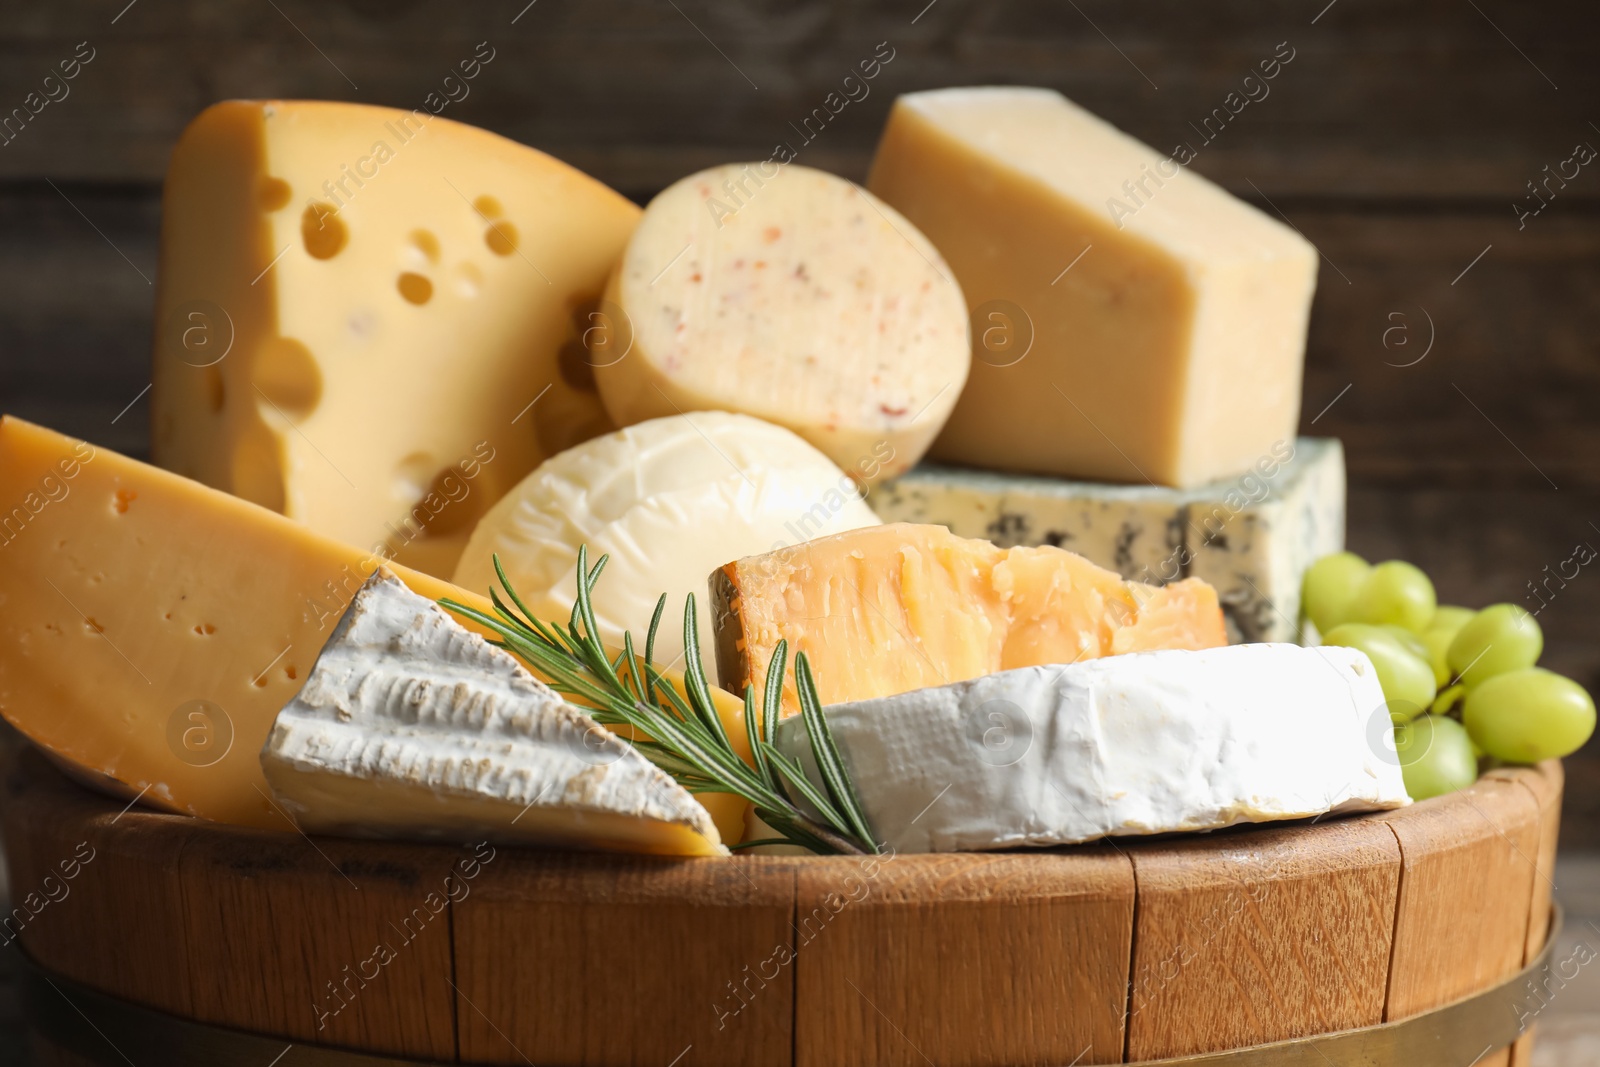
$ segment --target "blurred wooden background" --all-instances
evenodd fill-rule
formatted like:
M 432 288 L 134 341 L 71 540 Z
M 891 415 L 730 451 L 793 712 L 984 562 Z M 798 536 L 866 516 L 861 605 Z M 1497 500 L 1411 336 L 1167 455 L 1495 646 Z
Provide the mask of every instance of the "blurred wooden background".
M 1164 151 L 1197 137 L 1193 128 L 1285 41 L 1295 58 L 1198 156 L 1194 168 L 1305 232 L 1325 257 L 1310 335 L 1302 430 L 1344 438 L 1351 463 L 1351 546 L 1374 559 L 1404 555 L 1434 574 L 1444 599 L 1474 605 L 1505 599 L 1537 607 L 1529 592 L 1585 543 L 1600 546 L 1600 160 L 1539 188 L 1548 205 L 1519 223 L 1515 205 L 1538 207 L 1527 184 L 1545 182 L 1583 144 L 1600 148 L 1600 9 L 1588 4 L 1517 5 L 1506 0 L 1122 2 L 1107 0 L 746 0 L 540 0 L 463 4 L 429 0 L 62 0 L 48 4 L 0 1 L 0 119 L 87 41 L 94 54 L 68 88 L 0 147 L 0 408 L 138 455 L 146 454 L 148 357 L 162 170 L 179 128 L 205 105 L 226 97 L 297 96 L 417 107 L 484 40 L 496 56 L 445 115 L 492 129 L 565 158 L 641 201 L 678 176 L 710 163 L 766 156 L 881 41 L 895 50 L 867 97 L 845 108 L 798 160 L 860 179 L 894 93 L 952 84 L 1019 83 L 1052 86 Z M 1600 560 L 1571 578 L 1539 616 L 1547 635 L 1546 664 L 1600 691 Z M 1566 844 L 1600 845 L 1600 744 L 1570 763 Z

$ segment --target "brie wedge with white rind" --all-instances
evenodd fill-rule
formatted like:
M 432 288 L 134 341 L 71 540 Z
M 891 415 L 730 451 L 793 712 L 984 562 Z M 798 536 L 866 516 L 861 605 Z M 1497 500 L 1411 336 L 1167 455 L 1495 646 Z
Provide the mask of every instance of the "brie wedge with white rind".
M 726 855 L 713 821 L 701 804 L 654 764 L 531 675 L 514 657 L 469 631 L 433 602 L 414 593 L 382 569 L 367 580 L 332 633 L 299 695 L 279 712 L 260 760 L 278 802 L 306 832 L 371 837 L 503 842 L 672 855 Z
M 1351 648 L 1253 644 L 1194 651 L 1157 651 L 1007 671 L 946 686 L 827 707 L 825 715 L 877 839 L 903 853 L 967 851 L 1077 843 L 1109 836 L 1157 834 L 1409 805 L 1392 739 L 1391 724 L 1374 668 L 1363 653 Z M 802 717 L 781 722 L 776 744 L 820 784 Z

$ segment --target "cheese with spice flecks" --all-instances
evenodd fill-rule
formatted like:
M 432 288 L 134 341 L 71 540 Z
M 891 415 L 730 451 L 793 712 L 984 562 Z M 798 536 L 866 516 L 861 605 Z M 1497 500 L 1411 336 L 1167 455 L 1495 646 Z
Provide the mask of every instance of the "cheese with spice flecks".
M 1299 438 L 1291 445 L 1282 441 L 1247 473 L 1186 491 L 1151 485 L 1114 485 L 925 465 L 874 491 L 868 502 L 885 522 L 939 523 L 960 536 L 985 538 L 1003 546 L 1051 545 L 1069 549 L 1130 579 L 1156 584 L 1198 576 L 1217 589 L 1232 642 L 1296 640 L 1301 582 L 1305 569 L 1319 557 L 1344 548 L 1345 476 L 1342 447 L 1336 439 Z
M 602 313 L 613 334 L 615 358 L 595 370 L 606 412 L 620 425 L 699 410 L 723 410 L 752 415 L 791 429 L 867 485 L 905 472 L 921 457 L 944 424 L 966 382 L 971 358 L 965 300 L 946 263 L 928 240 L 901 215 L 855 184 L 811 168 L 769 162 L 722 166 L 684 178 L 653 199 L 609 282 Z

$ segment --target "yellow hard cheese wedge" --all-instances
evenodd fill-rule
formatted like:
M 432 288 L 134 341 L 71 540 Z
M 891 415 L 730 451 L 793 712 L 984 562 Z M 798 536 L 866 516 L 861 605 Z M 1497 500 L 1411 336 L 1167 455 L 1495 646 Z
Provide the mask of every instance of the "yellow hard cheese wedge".
M 0 715 L 94 785 L 167 809 L 240 825 L 287 829 L 291 822 L 273 805 L 258 759 L 277 712 L 295 696 L 338 620 L 369 573 L 384 562 L 249 502 L 14 418 L 0 419 Z M 392 566 L 408 587 L 429 599 L 452 598 L 487 612 L 486 598 L 407 568 Z M 735 798 L 703 797 L 726 841 L 739 840 L 744 804 Z M 745 737 L 740 700 L 714 691 L 730 737 L 740 746 Z
M 808 654 L 823 704 L 874 698 L 951 683 L 1014 668 L 1070 662 L 1154 649 L 1205 649 L 1228 643 L 1215 589 L 1195 578 L 1160 587 L 1127 581 L 1073 553 L 1050 546 L 1002 549 L 986 541 L 959 538 L 941 526 L 902 523 L 859 529 L 728 564 L 711 577 L 721 684 L 741 691 L 748 682 L 760 689 L 777 642 L 787 639 L 790 656 Z M 786 714 L 797 712 L 791 673 L 784 694 Z
M 1194 151 L 1180 147 L 1173 158 L 1148 148 L 1050 90 L 999 87 L 949 89 L 903 95 L 893 108 L 873 165 L 868 187 L 921 229 L 946 257 L 970 305 L 974 342 L 972 376 L 930 455 L 960 465 L 1122 482 L 1190 487 L 1245 471 L 1296 433 L 1307 322 L 1318 262 L 1316 250 L 1296 232 L 1187 169 Z
M 544 457 L 610 429 L 595 389 L 590 355 L 583 346 L 605 279 L 641 213 L 627 199 L 556 159 L 483 130 L 421 112 L 316 101 L 230 101 L 207 109 L 189 125 L 175 148 L 165 186 L 152 395 L 153 459 L 162 466 L 291 516 L 318 532 L 370 550 L 380 544 L 399 561 L 448 577 L 477 518 Z

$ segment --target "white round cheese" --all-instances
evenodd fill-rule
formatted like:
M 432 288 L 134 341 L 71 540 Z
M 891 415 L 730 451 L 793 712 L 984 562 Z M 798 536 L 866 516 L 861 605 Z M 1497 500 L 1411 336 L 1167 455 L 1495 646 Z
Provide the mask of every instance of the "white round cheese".
M 654 657 L 658 667 L 681 666 L 684 596 L 695 593 L 703 664 L 710 679 L 716 678 L 708 586 L 710 572 L 734 560 L 822 536 L 879 523 L 852 478 L 793 432 L 747 416 L 720 412 L 700 412 L 652 420 L 592 440 L 549 458 L 492 508 L 476 527 L 454 575 L 455 584 L 483 594 L 496 582 L 492 560 L 496 553 L 519 595 L 534 613 L 565 624 L 573 607 L 578 547 L 587 543 L 591 567 L 603 553 L 611 557 L 592 598 L 603 640 L 620 647 L 622 630 L 632 630 L 639 654 L 659 595 L 669 595 Z
M 952 273 L 932 244 L 899 213 L 853 183 L 813 169 L 770 161 L 712 168 L 681 180 L 652 200 L 609 282 L 606 312 L 615 318 L 616 346 L 595 372 L 602 402 L 619 426 L 682 411 L 721 410 L 747 413 L 790 428 L 869 485 L 910 470 L 942 428 L 966 382 L 971 359 L 966 304 Z

